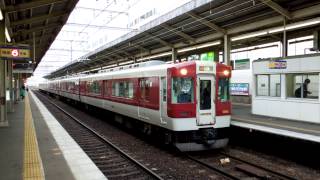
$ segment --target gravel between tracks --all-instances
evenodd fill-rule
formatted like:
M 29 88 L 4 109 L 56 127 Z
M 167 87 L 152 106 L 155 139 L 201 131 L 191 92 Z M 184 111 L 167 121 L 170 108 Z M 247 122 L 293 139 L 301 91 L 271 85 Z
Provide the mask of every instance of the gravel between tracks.
M 127 153 L 140 162 L 154 171 L 162 175 L 166 179 L 224 179 L 226 178 L 206 168 L 187 159 L 176 151 L 166 147 L 164 147 L 153 141 L 140 135 L 125 132 L 124 128 L 119 127 L 112 121 L 114 117 L 112 113 L 103 113 L 103 116 L 97 112 L 95 116 L 100 116 L 99 118 L 95 117 L 88 113 L 78 109 L 60 101 L 54 100 L 58 105 L 64 108 L 74 116 L 82 120 L 98 131 Z M 225 152 L 229 153 L 234 156 L 248 159 L 256 163 L 277 171 L 283 172 L 298 179 L 320 179 L 319 172 L 315 170 L 284 160 L 257 152 L 237 147 L 230 147 L 225 149 Z M 218 151 L 211 151 L 213 157 L 218 155 Z

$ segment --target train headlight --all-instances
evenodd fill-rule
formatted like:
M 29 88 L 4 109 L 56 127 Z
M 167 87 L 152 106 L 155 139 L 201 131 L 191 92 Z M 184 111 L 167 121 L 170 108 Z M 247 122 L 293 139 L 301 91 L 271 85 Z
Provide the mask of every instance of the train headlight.
M 187 75 L 188 72 L 187 69 L 184 68 L 180 70 L 180 74 L 183 75 Z
M 225 76 L 229 76 L 230 72 L 229 70 L 224 70 L 223 73 Z

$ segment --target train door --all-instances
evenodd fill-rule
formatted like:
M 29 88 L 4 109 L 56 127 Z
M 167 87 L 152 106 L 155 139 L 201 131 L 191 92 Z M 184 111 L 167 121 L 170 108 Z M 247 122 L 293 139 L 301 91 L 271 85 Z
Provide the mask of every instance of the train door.
M 215 106 L 214 102 L 215 94 L 215 80 L 213 75 L 209 76 L 207 75 L 205 76 L 199 76 L 197 84 L 198 85 L 197 90 L 197 100 L 198 98 L 197 105 L 197 124 L 200 125 L 205 125 L 214 124 L 215 122 Z
M 161 77 L 160 88 L 160 120 L 161 124 L 165 124 L 167 123 L 165 119 L 166 119 L 167 115 L 167 81 L 166 77 Z

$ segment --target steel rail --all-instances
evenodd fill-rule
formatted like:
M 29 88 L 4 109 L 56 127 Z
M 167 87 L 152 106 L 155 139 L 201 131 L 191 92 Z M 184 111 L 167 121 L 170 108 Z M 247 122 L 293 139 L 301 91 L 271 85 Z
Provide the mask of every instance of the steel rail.
M 77 118 L 72 115 L 56 104 L 54 102 L 44 95 L 38 92 L 36 93 L 46 98 L 48 102 L 64 113 L 66 115 L 82 126 L 88 130 L 97 137 L 109 145 L 118 152 L 126 158 L 138 166 L 150 175 L 156 179 L 161 180 L 163 180 L 163 178 L 158 175 L 148 168 L 139 162 L 123 151 L 118 147 L 115 145 L 110 141 L 103 136 L 101 135 L 92 128 L 87 125 Z
M 291 177 L 287 175 L 270 169 L 254 163 L 247 161 L 231 155 L 224 152 L 220 152 L 220 154 L 224 155 L 230 158 L 238 161 L 249 165 L 263 170 L 271 173 L 276 175 L 281 178 L 291 180 L 297 180 L 297 178 Z

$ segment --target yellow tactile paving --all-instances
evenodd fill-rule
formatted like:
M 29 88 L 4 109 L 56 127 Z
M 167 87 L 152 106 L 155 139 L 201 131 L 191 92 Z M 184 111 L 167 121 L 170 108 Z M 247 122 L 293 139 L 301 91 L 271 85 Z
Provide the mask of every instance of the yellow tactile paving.
M 42 163 L 39 151 L 38 146 L 35 129 L 34 127 L 32 115 L 28 96 L 26 96 L 25 101 L 25 121 L 24 142 L 24 159 L 23 164 L 24 162 L 23 179 L 26 180 L 44 180 L 44 174 L 43 170 Z

